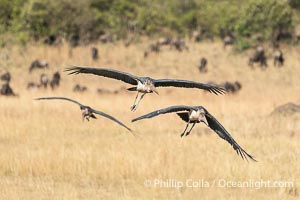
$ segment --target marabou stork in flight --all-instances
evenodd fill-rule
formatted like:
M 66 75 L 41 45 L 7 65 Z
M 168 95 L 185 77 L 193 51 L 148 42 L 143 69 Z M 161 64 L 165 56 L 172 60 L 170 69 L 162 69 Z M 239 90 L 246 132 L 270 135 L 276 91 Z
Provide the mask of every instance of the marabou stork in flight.
M 79 105 L 80 109 L 82 112 L 82 120 L 87 119 L 85 120 L 89 121 L 89 118 L 93 118 L 96 119 L 95 113 L 96 114 L 105 117 L 113 121 L 122 126 L 128 130 L 131 131 L 131 129 L 129 128 L 121 122 L 113 117 L 103 112 L 95 110 L 92 108 L 88 106 L 86 106 L 74 100 L 68 98 L 62 97 L 45 97 L 43 98 L 37 98 L 34 100 L 64 100 L 72 102 L 78 105 Z
M 112 69 L 100 68 L 94 68 L 86 67 L 74 66 L 65 70 L 69 72 L 69 74 L 78 74 L 83 73 L 96 75 L 116 79 L 135 86 L 128 89 L 130 91 L 137 91 L 137 94 L 131 110 L 134 111 L 136 110 L 139 103 L 147 93 L 154 93 L 158 94 L 156 87 L 171 87 L 169 86 L 175 87 L 194 88 L 206 90 L 213 93 L 217 95 L 225 93 L 225 89 L 221 87 L 214 85 L 201 83 L 187 80 L 167 79 L 155 79 L 148 77 L 141 77 L 133 75 L 129 73 L 116 70 Z M 138 100 L 139 93 L 143 93 L 142 94 Z
M 139 117 L 132 120 L 132 122 L 138 121 L 143 119 L 150 118 L 157 116 L 161 114 L 165 114 L 175 112 L 183 121 L 187 122 L 187 124 L 182 134 L 181 133 L 181 137 L 189 135 L 196 123 L 204 122 L 209 128 L 216 132 L 219 136 L 220 137 L 225 140 L 231 145 L 232 145 L 234 149 L 237 153 L 239 155 L 244 159 L 248 160 L 247 157 L 254 161 L 257 161 L 243 149 L 238 144 L 224 127 L 218 122 L 216 118 L 209 113 L 204 107 L 200 106 L 172 106 L 163 109 L 157 110 Z M 192 124 L 191 128 L 187 131 L 189 124 Z

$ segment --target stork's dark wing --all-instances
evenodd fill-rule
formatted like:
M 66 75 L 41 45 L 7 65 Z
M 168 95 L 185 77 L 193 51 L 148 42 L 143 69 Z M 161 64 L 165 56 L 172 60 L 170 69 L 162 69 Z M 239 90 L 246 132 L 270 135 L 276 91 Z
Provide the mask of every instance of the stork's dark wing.
M 62 97 L 45 97 L 43 98 L 37 98 L 34 100 L 64 100 L 72 102 L 80 106 L 85 106 L 76 101 L 68 98 Z
M 137 80 L 139 80 L 139 77 L 133 75 L 125 72 L 117 71 L 119 70 L 100 68 L 94 68 L 84 67 L 74 66 L 70 68 L 68 68 L 64 71 L 68 71 L 70 75 L 71 74 L 77 74 L 81 73 L 92 74 L 100 76 L 102 76 L 115 79 L 120 80 L 129 84 L 135 85 L 137 84 Z
M 131 131 L 131 129 L 129 128 L 124 124 L 118 120 L 111 116 L 107 114 L 100 111 L 99 111 L 92 109 L 93 113 L 100 115 L 109 119 L 115 122 L 124 127 L 128 130 Z
M 230 144 L 232 145 L 234 149 L 237 153 L 239 155 L 244 159 L 248 160 L 247 158 L 248 156 L 251 160 L 256 161 L 255 159 L 239 146 L 239 145 L 226 130 L 217 120 L 218 119 L 214 118 L 205 108 L 206 115 L 206 119 L 208 123 L 208 126 L 218 134 L 221 138 L 225 140 Z
M 183 121 L 188 122 L 189 122 L 189 112 L 178 112 L 180 113 L 176 113 Z
M 192 106 L 172 106 L 170 107 L 169 107 L 155 111 L 152 112 L 139 117 L 132 120 L 132 122 L 133 122 L 147 118 L 151 118 L 161 114 L 164 114 L 173 112 L 184 111 L 188 111 L 192 109 L 194 109 L 194 107 Z
M 214 85 L 210 84 L 206 84 L 192 81 L 185 80 L 167 79 L 157 79 L 159 80 L 154 80 L 154 83 L 155 87 L 171 87 L 169 86 L 176 87 L 195 88 L 207 90 L 207 91 L 212 92 L 217 95 L 219 94 L 223 94 L 225 93 L 225 89 L 221 87 Z

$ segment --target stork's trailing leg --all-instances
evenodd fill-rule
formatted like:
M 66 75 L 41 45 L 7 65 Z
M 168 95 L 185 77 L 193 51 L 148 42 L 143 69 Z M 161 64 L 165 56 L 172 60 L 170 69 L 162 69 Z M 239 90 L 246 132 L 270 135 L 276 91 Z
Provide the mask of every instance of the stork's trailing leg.
M 188 136 L 194 127 L 196 123 L 193 123 L 193 124 L 189 131 L 187 132 L 186 132 L 185 136 Z
M 190 122 L 188 122 L 182 134 L 181 133 L 181 137 L 183 137 L 188 127 Z
M 135 111 L 137 109 L 138 105 L 143 98 L 146 94 L 147 93 L 142 94 L 136 104 L 136 101 L 138 97 L 139 91 L 134 102 L 133 106 L 131 107 L 131 111 Z
M 136 106 L 136 101 L 139 95 L 139 93 L 138 91 L 133 104 L 131 107 L 131 111 L 133 111 Z

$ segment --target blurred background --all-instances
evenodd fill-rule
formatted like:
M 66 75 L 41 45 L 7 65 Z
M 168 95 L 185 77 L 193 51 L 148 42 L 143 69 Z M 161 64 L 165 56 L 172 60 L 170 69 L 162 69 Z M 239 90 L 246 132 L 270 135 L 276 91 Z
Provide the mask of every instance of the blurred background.
M 84 1 L 78 0 L 64 0 L 60 1 L 42 0 L 0 0 L 1 9 L 0 18 L 1 47 L 14 41 L 24 44 L 30 41 L 37 41 L 52 44 L 61 36 L 73 45 L 85 44 L 97 41 L 106 34 L 110 36 L 108 40 L 137 39 L 141 36 L 153 37 L 164 36 L 191 37 L 193 32 L 198 31 L 198 40 L 220 38 L 231 36 L 235 38 L 235 49 L 242 50 L 251 47 L 257 42 L 268 41 L 275 44 L 280 40 L 284 40 L 290 44 L 300 35 L 299 24 L 299 11 L 300 3 L 296 0 L 249 0 L 234 0 L 230 1 L 224 0 L 215 1 L 195 0 L 170 0 L 162 2 L 158 0 L 151 1 L 141 0 L 88 0 Z

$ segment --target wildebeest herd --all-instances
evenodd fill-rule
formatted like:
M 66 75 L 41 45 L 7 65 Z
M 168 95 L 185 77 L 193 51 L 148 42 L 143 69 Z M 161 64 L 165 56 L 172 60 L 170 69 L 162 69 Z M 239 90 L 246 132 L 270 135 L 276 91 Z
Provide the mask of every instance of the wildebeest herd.
M 50 84 L 51 89 L 53 90 L 58 87 L 59 87 L 60 83 L 61 77 L 60 73 L 58 71 L 54 73 L 53 73 L 52 77 L 50 80 L 47 74 L 43 73 L 40 75 L 40 79 L 39 82 L 32 82 L 32 81 L 27 84 L 27 89 L 29 89 L 42 88 L 47 89 Z
M 160 38 L 154 43 L 150 44 L 148 48 L 144 53 L 144 57 L 146 58 L 151 53 L 159 53 L 162 47 L 165 46 L 169 46 L 169 49 L 174 49 L 180 52 L 184 50 L 186 50 L 188 51 L 189 49 L 184 40 L 180 38 L 176 38 L 166 37 L 164 38 Z
M 184 50 L 189 50 L 189 49 L 184 40 L 180 38 L 162 37 L 157 40 L 156 42 L 152 43 L 144 53 L 144 57 L 148 57 L 150 53 L 160 53 L 162 46 L 169 46 L 169 49 L 175 49 L 180 52 Z M 46 88 L 49 86 L 53 89 L 59 87 L 61 77 L 59 72 L 55 72 L 55 73 L 51 75 L 44 73 L 40 74 L 40 77 L 38 81 L 30 81 L 27 85 L 27 89 L 31 89 Z M 264 46 L 255 47 L 248 60 L 248 65 L 254 70 L 254 64 L 258 62 L 260 69 L 266 69 L 268 66 L 267 57 Z M 10 96 L 17 96 L 14 92 L 10 85 L 11 76 L 9 72 L 5 71 L 6 72 L 0 73 L 1 79 L 4 83 L 1 87 L 1 95 Z M 30 74 L 38 69 L 49 69 L 49 63 L 45 60 L 35 59 L 29 67 L 29 72 Z M 274 51 L 273 58 L 273 65 L 276 67 L 282 67 L 285 62 L 285 58 L 282 50 L 278 49 Z M 225 88 L 227 92 L 231 93 L 235 93 L 241 89 L 241 84 L 239 81 L 233 82 L 227 81 L 223 84 L 218 84 Z M 207 73 L 209 69 L 208 59 L 203 56 L 200 59 L 199 65 L 197 66 L 199 73 Z M 224 36 L 223 41 L 224 49 L 226 46 L 234 44 L 234 37 L 230 34 Z M 99 51 L 97 47 L 91 47 L 91 59 L 95 61 L 99 60 Z M 192 34 L 191 39 L 196 42 L 200 41 L 204 36 L 197 31 Z M 82 92 L 87 91 L 87 87 L 76 84 L 73 89 L 74 92 Z M 112 42 L 112 37 L 108 37 L 110 36 L 106 34 L 100 37 L 103 43 Z M 99 90 L 101 94 L 101 89 L 99 89 Z
M 148 47 L 144 52 L 144 57 L 147 58 L 152 52 L 157 54 L 161 52 L 162 47 L 169 46 L 169 49 L 174 49 L 180 52 L 184 50 L 189 50 L 189 49 L 184 40 L 180 38 L 163 37 L 152 43 Z M 269 66 L 267 61 L 269 56 L 266 55 L 266 52 L 264 47 L 258 44 L 251 53 L 248 60 L 248 66 L 252 69 L 254 69 L 254 64 L 258 63 L 260 68 L 264 70 Z M 273 57 L 273 65 L 276 67 L 283 67 L 285 60 L 282 50 L 277 48 L 274 52 Z M 201 57 L 198 67 L 199 73 L 208 73 L 208 59 L 205 57 Z M 235 40 L 233 34 L 228 34 L 223 37 L 223 42 L 224 50 L 228 46 L 233 45 Z M 191 37 L 192 41 L 197 42 L 202 40 L 203 35 L 197 31 L 194 31 Z M 231 88 L 228 92 L 234 92 Z M 236 88 L 234 91 L 237 91 Z
M 267 57 L 264 48 L 261 46 L 257 46 L 255 50 L 249 58 L 248 66 L 249 65 L 252 69 L 254 63 L 259 63 L 261 68 L 264 69 L 266 69 L 268 66 L 267 61 Z M 285 59 L 283 53 L 280 49 L 279 49 L 274 52 L 273 61 L 273 63 L 275 67 L 282 67 L 284 64 Z

